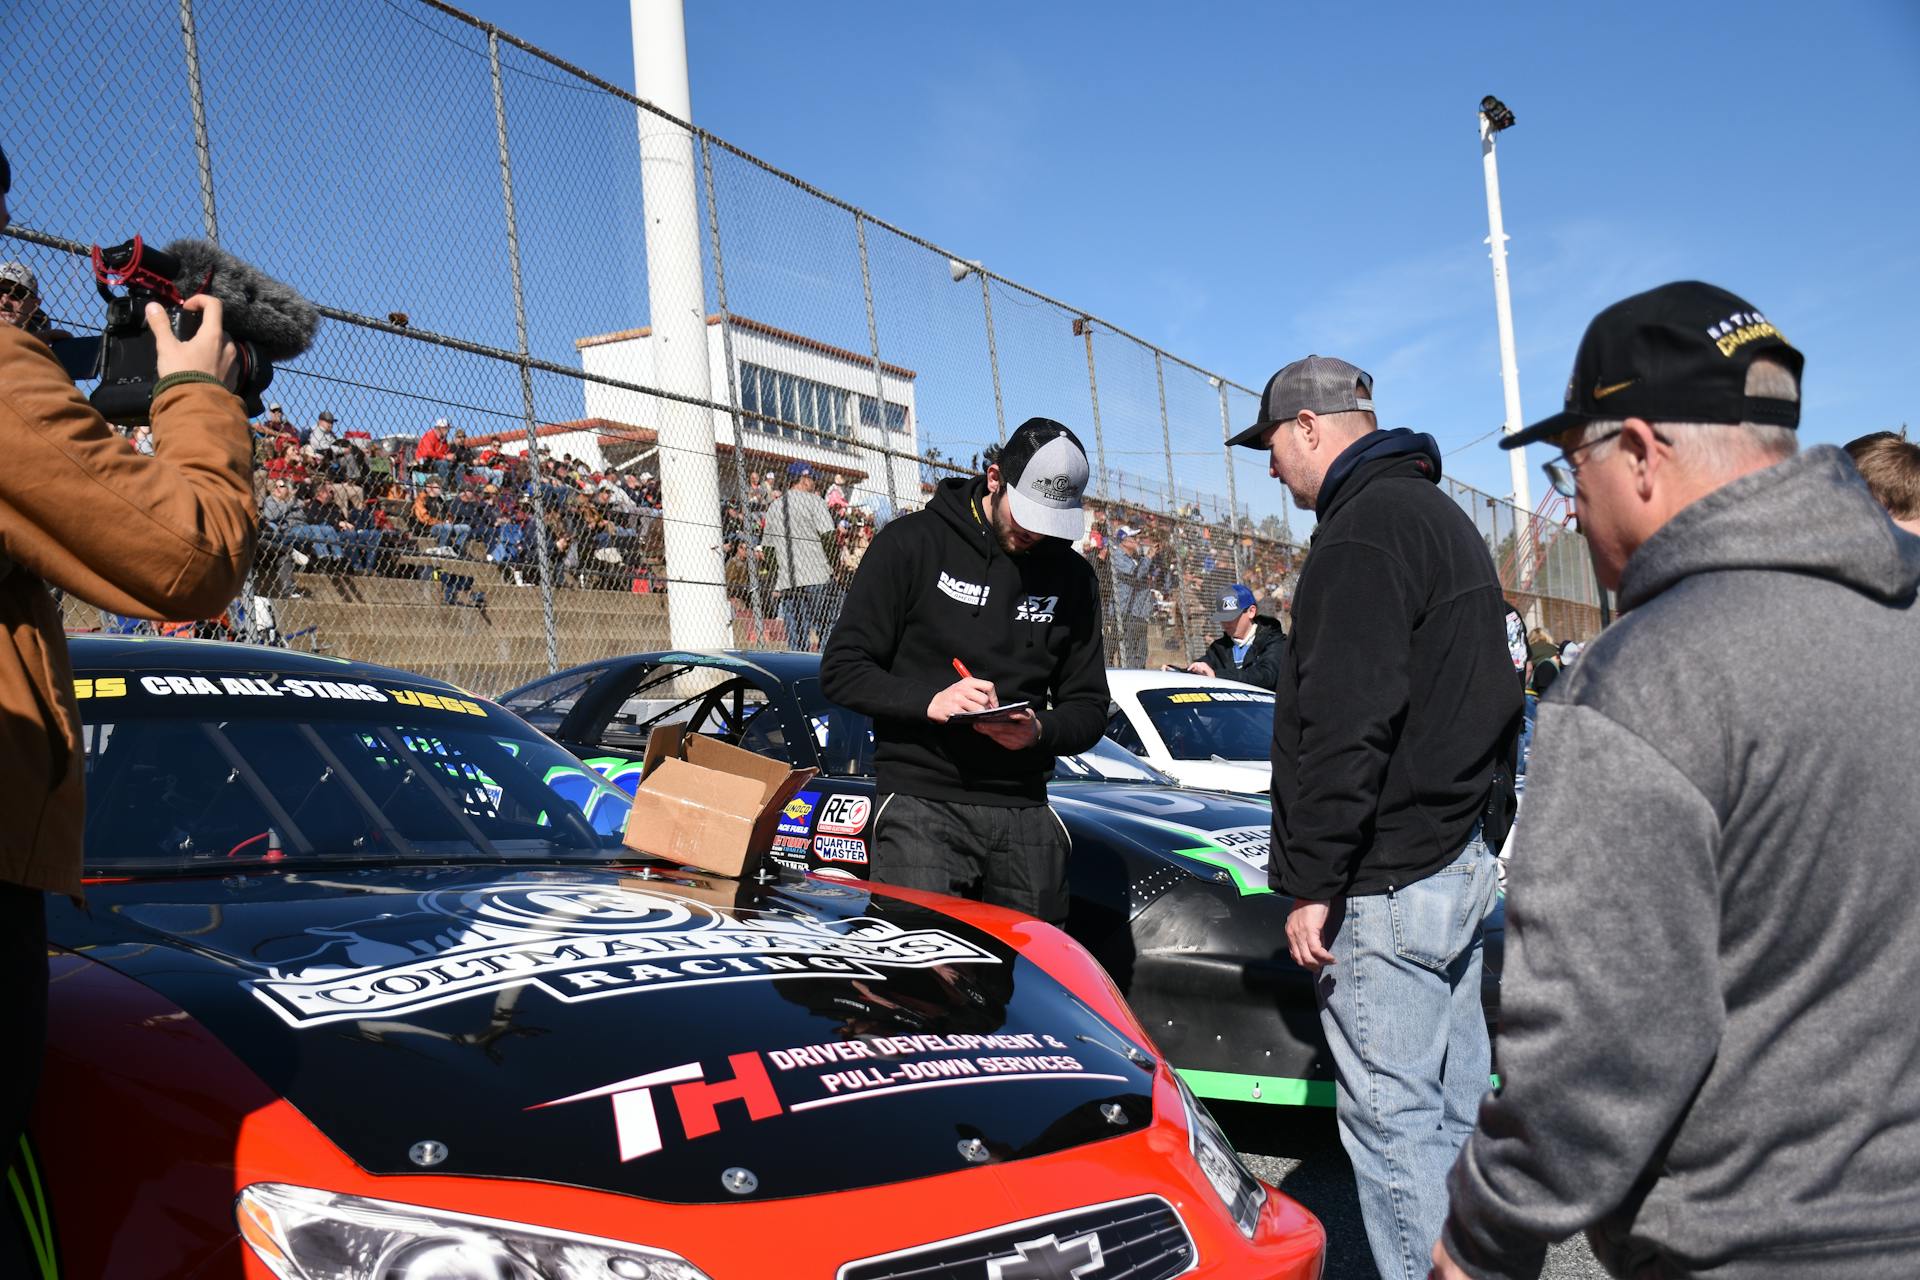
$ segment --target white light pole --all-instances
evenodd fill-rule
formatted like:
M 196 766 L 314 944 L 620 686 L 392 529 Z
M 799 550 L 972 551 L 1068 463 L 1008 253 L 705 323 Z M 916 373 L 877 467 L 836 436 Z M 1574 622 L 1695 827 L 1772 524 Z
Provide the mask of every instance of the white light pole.
M 702 267 L 697 172 L 691 133 L 647 110 L 638 110 L 654 386 L 709 403 L 712 399 Z M 732 646 L 732 610 L 725 594 L 714 418 L 707 407 L 655 397 L 663 510 L 663 538 L 669 586 L 670 643 L 687 649 Z M 682 0 L 630 0 L 636 94 L 681 120 L 692 120 Z
M 1502 103 L 1490 96 L 1484 100 L 1478 115 L 1490 232 L 1489 237 L 1498 325 L 1505 417 L 1502 434 L 1512 434 L 1523 427 L 1507 261 L 1496 157 L 1495 135 L 1514 124 L 1513 114 Z M 1510 451 L 1515 504 L 1527 512 L 1532 508 L 1524 447 Z
M 1503 434 L 1510 435 L 1522 429 L 1523 423 L 1507 263 L 1506 245 L 1498 181 L 1495 136 L 1516 123 L 1512 111 L 1491 94 L 1483 99 L 1478 114 L 1489 224 L 1489 238 L 1497 316 L 1504 401 Z M 1520 580 L 1524 582 L 1532 575 L 1531 527 L 1532 507 L 1526 449 L 1522 447 L 1509 451 L 1514 504 L 1517 510 L 1516 544 L 1519 551 Z

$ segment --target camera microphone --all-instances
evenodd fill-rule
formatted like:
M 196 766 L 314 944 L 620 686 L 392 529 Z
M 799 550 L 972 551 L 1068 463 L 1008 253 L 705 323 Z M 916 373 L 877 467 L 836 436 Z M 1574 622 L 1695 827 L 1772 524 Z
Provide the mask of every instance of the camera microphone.
M 265 361 L 285 362 L 309 349 L 321 319 L 318 309 L 298 292 L 210 242 L 197 239 L 181 239 L 167 245 L 164 253 L 178 264 L 172 280 L 184 298 L 203 293 L 219 299 L 225 307 L 224 328 L 234 340 L 251 342 Z
M 183 309 L 182 302 L 195 295 L 213 296 L 223 302 L 223 328 L 239 349 L 237 390 L 250 416 L 262 412 L 261 394 L 272 380 L 273 362 L 290 359 L 309 349 L 321 319 L 317 308 L 297 291 L 206 240 L 182 239 L 158 250 L 137 236 L 121 244 L 92 251 L 96 286 L 108 306 L 102 337 L 59 344 L 55 351 L 75 378 L 94 377 L 100 382 L 89 399 L 108 420 L 125 426 L 147 421 L 157 371 L 155 341 L 146 326 L 144 306 L 151 301 L 166 308 L 174 335 L 185 340 L 198 330 L 200 315 Z M 109 286 L 124 288 L 126 294 L 114 295 Z

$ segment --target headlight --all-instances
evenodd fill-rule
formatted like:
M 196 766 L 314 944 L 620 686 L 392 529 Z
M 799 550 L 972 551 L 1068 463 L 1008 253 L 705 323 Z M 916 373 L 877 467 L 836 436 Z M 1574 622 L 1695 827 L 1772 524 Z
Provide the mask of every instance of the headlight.
M 1268 1198 L 1267 1189 L 1244 1166 L 1228 1139 L 1183 1080 L 1174 1075 L 1184 1105 L 1190 1137 L 1190 1151 L 1243 1235 L 1252 1240 L 1260 1214 Z
M 241 1236 L 279 1280 L 709 1280 L 698 1268 L 670 1252 L 507 1222 L 282 1184 L 260 1183 L 244 1189 L 235 1208 Z

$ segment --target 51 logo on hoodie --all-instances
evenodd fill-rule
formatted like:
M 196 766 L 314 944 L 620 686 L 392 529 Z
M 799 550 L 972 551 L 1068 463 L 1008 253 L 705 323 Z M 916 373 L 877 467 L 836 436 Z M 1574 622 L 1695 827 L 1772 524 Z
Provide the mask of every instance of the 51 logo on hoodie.
M 1046 596 L 1032 595 L 1023 598 L 1017 602 L 1015 622 L 1051 623 L 1054 619 L 1059 599 L 1057 595 Z

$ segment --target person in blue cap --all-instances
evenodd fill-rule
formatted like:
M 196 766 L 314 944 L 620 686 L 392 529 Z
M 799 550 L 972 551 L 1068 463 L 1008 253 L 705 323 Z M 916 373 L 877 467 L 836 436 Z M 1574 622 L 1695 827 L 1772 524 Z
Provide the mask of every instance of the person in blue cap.
M 1285 640 L 1284 631 L 1278 619 L 1259 613 L 1254 593 L 1244 585 L 1234 584 L 1217 598 L 1214 620 L 1223 633 L 1213 641 L 1203 657 L 1185 668 L 1190 673 L 1233 680 L 1270 690 L 1277 688 Z

